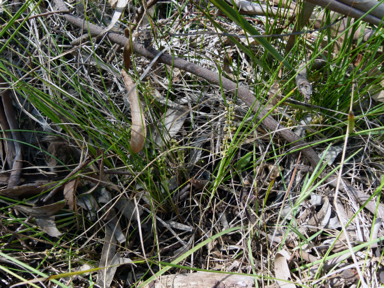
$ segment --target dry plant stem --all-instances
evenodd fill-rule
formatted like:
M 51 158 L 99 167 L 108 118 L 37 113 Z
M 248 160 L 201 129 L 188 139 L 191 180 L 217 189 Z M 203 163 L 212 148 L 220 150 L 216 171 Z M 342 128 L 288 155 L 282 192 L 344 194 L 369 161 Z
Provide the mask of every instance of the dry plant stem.
M 262 109 L 259 102 L 255 98 L 250 90 L 244 87 L 238 87 L 238 85 L 225 77 L 221 77 L 216 73 L 209 70 L 198 65 L 176 57 L 164 53 L 164 54 L 159 57 L 157 61 L 180 69 L 191 73 L 217 85 L 221 85 L 226 90 L 238 95 L 240 99 L 254 111 L 258 113 L 258 118 L 260 119 L 265 116 L 268 112 Z M 296 143 L 298 147 L 307 145 L 304 141 L 300 140 L 296 134 L 280 125 L 271 116 L 267 116 L 263 121 L 263 124 L 272 131 L 274 131 L 280 128 L 277 133 L 290 143 Z M 142 45 L 136 43 L 132 43 L 133 51 L 134 52 L 151 59 L 155 58 L 160 52 L 154 49 L 148 50 Z M 313 167 L 316 167 L 320 161 L 320 159 L 316 153 L 311 147 L 306 147 L 302 151 Z M 70 23 L 78 27 L 82 27 L 88 24 L 84 20 L 72 15 L 61 15 Z M 122 35 L 115 33 L 109 32 L 108 36 L 111 41 L 120 45 L 123 46 L 128 39 Z M 89 23 L 89 28 L 92 35 L 99 35 L 103 30 L 103 28 L 93 24 Z M 361 198 L 368 197 L 364 193 L 356 190 L 353 194 L 361 205 Z M 65 3 L 61 0 L 53 0 L 61 11 L 66 9 Z M 330 182 L 329 184 L 335 187 L 336 185 L 336 176 L 333 175 L 328 178 Z M 380 204 L 379 211 L 384 216 L 384 206 Z M 370 202 L 374 209 L 370 209 L 366 206 L 373 214 L 376 206 L 373 202 Z M 346 187 L 340 187 L 340 191 L 347 191 Z M 348 185 L 349 185 L 347 181 L 343 181 Z
M 281 1 L 284 8 L 292 10 L 288 13 L 292 16 L 296 17 L 295 13 L 291 11 L 294 11 L 296 9 L 294 4 L 290 1 L 284 0 L 273 0 L 276 5 L 280 5 L 280 1 Z M 323 23 L 322 19 L 324 19 L 324 15 L 323 11 L 318 13 L 314 13 L 311 17 L 312 19 L 316 19 L 313 26 L 317 29 L 321 27 Z M 343 19 L 344 24 L 342 24 L 336 29 L 332 27 L 333 36 L 336 36 L 342 33 L 346 28 L 346 24 L 349 19 Z M 363 41 L 366 42 L 373 35 L 375 31 L 367 28 L 363 32 Z M 366 9 L 360 9 L 363 16 L 367 10 L 368 11 L 378 3 L 377 1 L 369 1 L 369 5 L 366 7 L 370 7 L 369 9 L 365 8 Z M 361 28 L 359 27 L 353 36 L 354 41 L 359 40 Z M 384 14 L 381 9 L 381 5 L 379 11 L 378 8 L 372 11 L 373 18 L 376 15 L 380 15 L 380 13 Z M 334 12 L 333 15 L 333 19 L 337 19 L 340 15 Z M 357 2 L 354 0 L 341 0 L 341 2 L 351 2 L 349 1 Z M 257 14 L 255 13 L 251 13 L 240 11 L 240 13 L 245 14 Z M 366 3 L 365 0 L 362 1 L 364 7 Z M 378 19 L 384 18 L 376 16 Z M 291 51 L 287 47 L 286 51 Z M 291 45 L 289 42 L 288 47 Z M 309 4 L 312 1 L 308 1 Z M 375 2 L 374 4 L 370 2 Z
M 163 275 L 158 279 L 153 281 L 147 285 L 142 288 L 163 288 L 167 287 L 180 288 L 186 288 L 190 287 L 199 288 L 232 287 L 239 287 L 248 288 L 255 287 L 255 277 L 248 275 L 236 275 L 219 273 L 201 272 L 196 273 L 182 274 Z
M 372 231 L 370 240 L 376 240 L 378 237 L 378 233 L 381 227 L 382 223 L 382 219 L 380 218 L 376 218 L 376 222 L 375 220 L 373 231 Z M 378 246 L 378 243 L 375 243 L 370 246 L 370 249 L 379 247 Z
M 360 38 L 360 34 L 362 34 L 362 41 L 367 42 L 372 36 L 376 31 L 366 28 L 362 32 L 361 26 L 356 29 L 356 30 L 353 36 L 352 36 L 354 41 L 356 41 Z M 339 35 L 345 31 L 349 26 L 349 19 L 347 18 L 343 18 L 339 23 L 337 26 L 338 27 L 332 26 L 331 31 L 333 37 L 335 37 Z M 320 28 L 323 25 L 325 17 L 326 17 L 323 12 L 318 12 L 320 13 L 314 13 L 312 16 L 311 21 L 314 22 L 313 24 L 316 29 Z M 339 13 L 332 12 L 334 13 L 331 13 L 331 21 L 334 21 L 341 16 Z M 345 37 L 347 35 L 345 35 L 341 37 Z M 350 33 L 346 34 L 349 35 Z
M 350 251 L 352 258 L 355 264 L 355 267 L 359 275 L 360 280 L 362 284 L 362 287 L 367 288 L 368 288 L 367 284 L 365 282 L 357 260 L 350 241 L 347 230 L 345 229 L 343 216 L 342 217 L 337 204 L 338 198 L 338 194 L 341 180 L 343 182 L 342 178 L 343 164 L 344 164 L 347 146 L 348 141 L 348 137 L 350 130 L 350 124 L 349 126 L 348 124 L 346 133 L 341 162 L 339 173 L 337 178 L 337 182 L 335 190 L 334 202 L 334 206 L 339 219 L 340 223 L 342 227 L 342 232 L 340 233 L 344 233 L 347 241 L 348 247 Z M 352 89 L 351 102 L 351 106 L 350 111 L 351 111 L 353 103 L 353 87 Z
M 142 252 L 143 257 L 146 262 L 147 265 L 149 270 L 150 270 L 153 275 L 156 275 L 156 273 L 152 270 L 146 255 L 145 248 L 142 231 L 140 215 L 139 209 L 135 209 L 137 214 L 136 216 L 137 218 L 137 222 L 139 235 Z M 136 197 L 133 197 L 135 207 L 138 207 L 138 205 Z M 152 213 L 151 211 L 150 213 Z

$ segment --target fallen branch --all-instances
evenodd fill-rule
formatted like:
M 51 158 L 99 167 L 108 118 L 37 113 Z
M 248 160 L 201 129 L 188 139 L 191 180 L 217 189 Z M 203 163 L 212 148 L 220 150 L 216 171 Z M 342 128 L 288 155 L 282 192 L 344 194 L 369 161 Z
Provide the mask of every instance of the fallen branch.
M 364 15 L 367 13 L 365 12 L 360 10 L 347 5 L 347 4 L 342 3 L 334 0 L 306 0 L 306 1 L 317 5 L 330 10 L 340 13 L 349 17 L 355 18 L 358 19 L 362 17 L 363 17 L 362 20 L 371 24 L 379 26 L 382 21 L 382 19 L 377 17 L 370 14 Z

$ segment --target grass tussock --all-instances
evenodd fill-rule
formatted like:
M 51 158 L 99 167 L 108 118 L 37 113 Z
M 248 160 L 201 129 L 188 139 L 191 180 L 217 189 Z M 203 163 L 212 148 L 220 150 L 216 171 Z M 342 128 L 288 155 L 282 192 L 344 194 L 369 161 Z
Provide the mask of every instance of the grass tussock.
M 251 2 L 245 7 L 219 0 L 201 1 L 131 3 L 121 11 L 104 2 L 27 1 L 23 3 L 0 2 L 0 83 L 2 95 L 0 106 L 1 143 L 0 208 L 0 287 L 150 287 L 174 276 L 176 287 L 195 281 L 201 287 L 214 287 L 216 276 L 245 282 L 248 287 L 299 287 L 380 287 L 384 282 L 381 276 L 384 205 L 381 196 L 383 185 L 383 62 L 382 29 L 373 6 L 355 19 L 311 4 L 285 1 L 281 4 Z M 208 273 L 192 279 L 190 274 L 195 271 Z M 89 23 L 109 29 L 97 32 Z M 116 33 L 128 36 L 121 44 Z

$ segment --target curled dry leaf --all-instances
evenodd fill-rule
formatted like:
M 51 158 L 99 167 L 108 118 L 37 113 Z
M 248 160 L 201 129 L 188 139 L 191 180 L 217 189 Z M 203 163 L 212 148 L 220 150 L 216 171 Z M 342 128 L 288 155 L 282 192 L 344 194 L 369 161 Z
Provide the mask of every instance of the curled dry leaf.
M 106 224 L 113 232 L 116 240 L 121 244 L 125 242 L 126 240 L 126 238 L 122 228 L 119 222 L 119 216 L 118 218 L 114 209 L 111 209 L 108 214 L 105 215 L 105 219 Z
M 63 192 L 66 203 L 71 211 L 74 211 L 75 207 L 75 198 L 76 184 L 76 180 L 73 180 L 65 184 L 64 188 L 64 192 Z
M 48 217 L 35 217 L 36 223 L 37 225 L 49 235 L 52 237 L 59 237 L 63 234 L 57 229 L 55 222 L 55 216 L 50 216 Z
M 47 205 L 39 207 L 35 207 L 20 205 L 14 205 L 13 207 L 19 211 L 24 213 L 28 215 L 28 216 L 37 217 L 46 217 L 54 215 L 56 213 L 62 209 L 66 206 L 66 203 L 62 202 L 58 202 L 56 203 Z
M 10 188 L 7 188 L 0 191 L 0 195 L 3 196 L 11 198 L 23 197 L 27 197 L 39 194 L 52 188 L 56 184 L 49 184 L 49 185 L 44 182 L 38 182 L 31 184 L 27 184 Z
M 278 279 L 285 280 L 287 281 L 281 281 L 277 280 L 278 283 L 280 287 L 289 288 L 295 288 L 296 286 L 292 283 L 287 282 L 291 276 L 290 274 L 290 270 L 288 266 L 287 260 L 289 260 L 290 256 L 288 252 L 284 250 L 282 250 L 276 254 L 275 261 L 275 277 Z
M 103 280 L 100 280 L 100 283 L 104 283 L 104 286 L 107 287 L 111 287 L 112 282 L 115 276 L 118 266 L 126 264 L 133 264 L 132 260 L 128 258 L 122 258 L 119 253 L 116 253 L 109 264 L 109 267 L 107 268 L 106 269 Z
M 91 221 L 95 221 L 97 216 L 96 212 L 99 208 L 99 206 L 97 202 L 93 196 L 88 194 L 82 194 L 84 195 L 79 195 L 77 201 L 77 205 L 81 207 L 83 209 L 89 212 L 89 218 Z
M 332 210 L 331 207 L 328 197 L 325 197 L 324 199 L 324 203 L 322 207 L 318 213 L 314 216 L 308 220 L 308 225 L 316 227 L 317 228 L 312 228 L 314 229 L 318 229 L 317 227 L 322 228 L 323 228 L 326 226 L 330 219 Z
M 128 91 L 133 90 L 129 95 L 129 99 L 131 106 L 132 123 L 131 136 L 131 140 L 130 142 L 131 148 L 134 153 L 138 153 L 144 147 L 144 143 L 146 135 L 145 119 L 137 93 L 134 82 L 125 70 L 122 71 L 123 78 Z

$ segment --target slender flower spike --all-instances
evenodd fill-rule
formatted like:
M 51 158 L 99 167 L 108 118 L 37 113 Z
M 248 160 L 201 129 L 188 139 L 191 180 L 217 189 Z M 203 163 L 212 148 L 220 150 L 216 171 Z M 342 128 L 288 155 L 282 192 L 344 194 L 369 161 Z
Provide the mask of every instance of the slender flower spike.
M 353 133 L 354 128 L 355 124 L 355 118 L 353 113 L 351 109 L 349 112 L 348 119 L 348 124 L 349 130 L 348 128 L 349 134 Z

